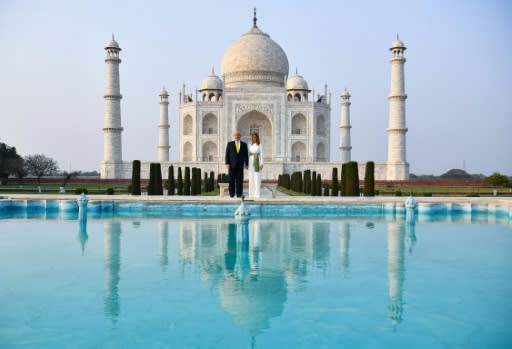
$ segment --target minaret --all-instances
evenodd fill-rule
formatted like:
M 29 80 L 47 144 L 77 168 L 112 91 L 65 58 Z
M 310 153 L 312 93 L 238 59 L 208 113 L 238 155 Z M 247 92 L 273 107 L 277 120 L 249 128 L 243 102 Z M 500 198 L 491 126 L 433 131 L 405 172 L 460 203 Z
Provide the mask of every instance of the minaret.
M 409 165 L 406 161 L 406 134 L 407 130 L 406 125 L 405 101 L 407 97 L 405 93 L 404 80 L 404 64 L 407 60 L 404 56 L 405 47 L 402 41 L 400 41 L 397 34 L 397 38 L 393 43 L 390 49 L 392 56 L 390 60 L 391 66 L 391 82 L 389 98 L 389 107 L 388 140 L 387 180 L 404 180 L 409 178 Z
M 119 66 L 121 62 L 119 55 L 121 49 L 112 34 L 112 39 L 105 48 L 107 54 L 105 61 L 107 68 L 104 97 L 105 101 L 104 114 L 104 124 L 103 128 L 104 136 L 104 154 L 101 166 L 101 178 L 122 178 L 122 137 L 121 114 L 120 101 L 122 97 L 120 93 Z
M 351 161 L 351 144 L 350 131 L 351 127 L 350 122 L 350 105 L 351 105 L 349 92 L 345 89 L 341 96 L 341 105 L 340 134 L 340 144 L 341 162 L 342 164 Z
M 169 93 L 163 88 L 160 94 L 160 114 L 159 135 L 158 156 L 159 162 L 169 162 L 169 130 L 168 111 L 168 107 L 169 103 L 168 99 Z

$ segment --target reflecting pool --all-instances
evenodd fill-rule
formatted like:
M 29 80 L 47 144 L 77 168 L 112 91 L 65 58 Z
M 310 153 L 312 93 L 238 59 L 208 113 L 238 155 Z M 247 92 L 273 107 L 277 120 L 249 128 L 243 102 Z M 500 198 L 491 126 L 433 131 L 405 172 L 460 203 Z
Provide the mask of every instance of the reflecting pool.
M 0 219 L 0 348 L 356 348 L 503 348 L 512 346 L 512 256 L 512 229 L 510 224 L 484 224 L 477 221 L 425 222 L 402 218 L 276 219 L 254 218 L 244 223 L 228 218 L 187 219 L 166 217 L 144 218 L 123 217 L 97 218 L 85 217 L 21 218 L 15 217 Z

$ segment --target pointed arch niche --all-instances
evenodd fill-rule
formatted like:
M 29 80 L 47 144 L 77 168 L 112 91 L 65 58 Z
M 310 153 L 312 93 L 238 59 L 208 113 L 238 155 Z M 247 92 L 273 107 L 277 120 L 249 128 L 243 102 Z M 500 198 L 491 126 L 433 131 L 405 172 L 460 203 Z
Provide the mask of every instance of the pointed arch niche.
M 261 144 L 263 148 L 263 152 L 266 160 L 271 160 L 273 153 L 273 127 L 269 117 L 258 111 L 254 110 L 241 116 L 237 123 L 237 129 L 241 134 L 241 139 L 249 145 L 251 144 L 251 134 L 255 132 L 259 134 Z

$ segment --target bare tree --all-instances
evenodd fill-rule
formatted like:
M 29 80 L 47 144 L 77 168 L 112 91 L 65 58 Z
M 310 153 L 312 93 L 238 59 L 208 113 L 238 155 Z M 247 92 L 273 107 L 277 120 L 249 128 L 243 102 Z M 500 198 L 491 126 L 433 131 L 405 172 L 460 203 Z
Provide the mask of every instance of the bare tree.
M 37 177 L 39 189 L 40 189 L 40 181 L 41 177 L 46 176 L 53 175 L 58 172 L 58 165 L 56 161 L 50 158 L 43 154 L 36 154 L 32 155 L 29 155 L 25 157 L 24 163 L 27 173 L 33 175 Z

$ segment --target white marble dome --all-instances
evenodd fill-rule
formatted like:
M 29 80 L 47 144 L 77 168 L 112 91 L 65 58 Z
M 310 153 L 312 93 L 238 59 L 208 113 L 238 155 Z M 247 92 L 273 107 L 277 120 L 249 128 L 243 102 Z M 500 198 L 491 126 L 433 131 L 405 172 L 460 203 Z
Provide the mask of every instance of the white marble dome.
M 343 97 L 348 98 L 352 97 L 351 96 L 346 88 L 345 88 L 343 92 L 342 92 L 340 96 Z
M 265 33 L 255 25 L 250 31 L 244 34 L 228 48 L 223 57 L 221 68 L 226 87 L 249 84 L 283 86 L 285 78 L 288 75 L 289 65 L 287 57 L 283 49 Z
M 393 41 L 393 42 L 390 49 L 401 48 L 405 49 L 406 48 L 403 42 L 397 37 L 397 39 Z
M 119 50 L 121 50 L 117 41 L 115 40 L 113 35 L 112 34 L 112 39 L 107 43 L 105 49 L 111 48 L 115 48 Z
M 212 70 L 211 74 L 205 78 L 202 82 L 200 86 L 199 91 L 208 90 L 222 90 L 223 88 L 223 84 L 221 79 L 217 76 L 213 70 Z
M 287 84 L 287 90 L 309 90 L 308 85 L 304 78 L 301 75 L 297 74 L 288 79 Z

